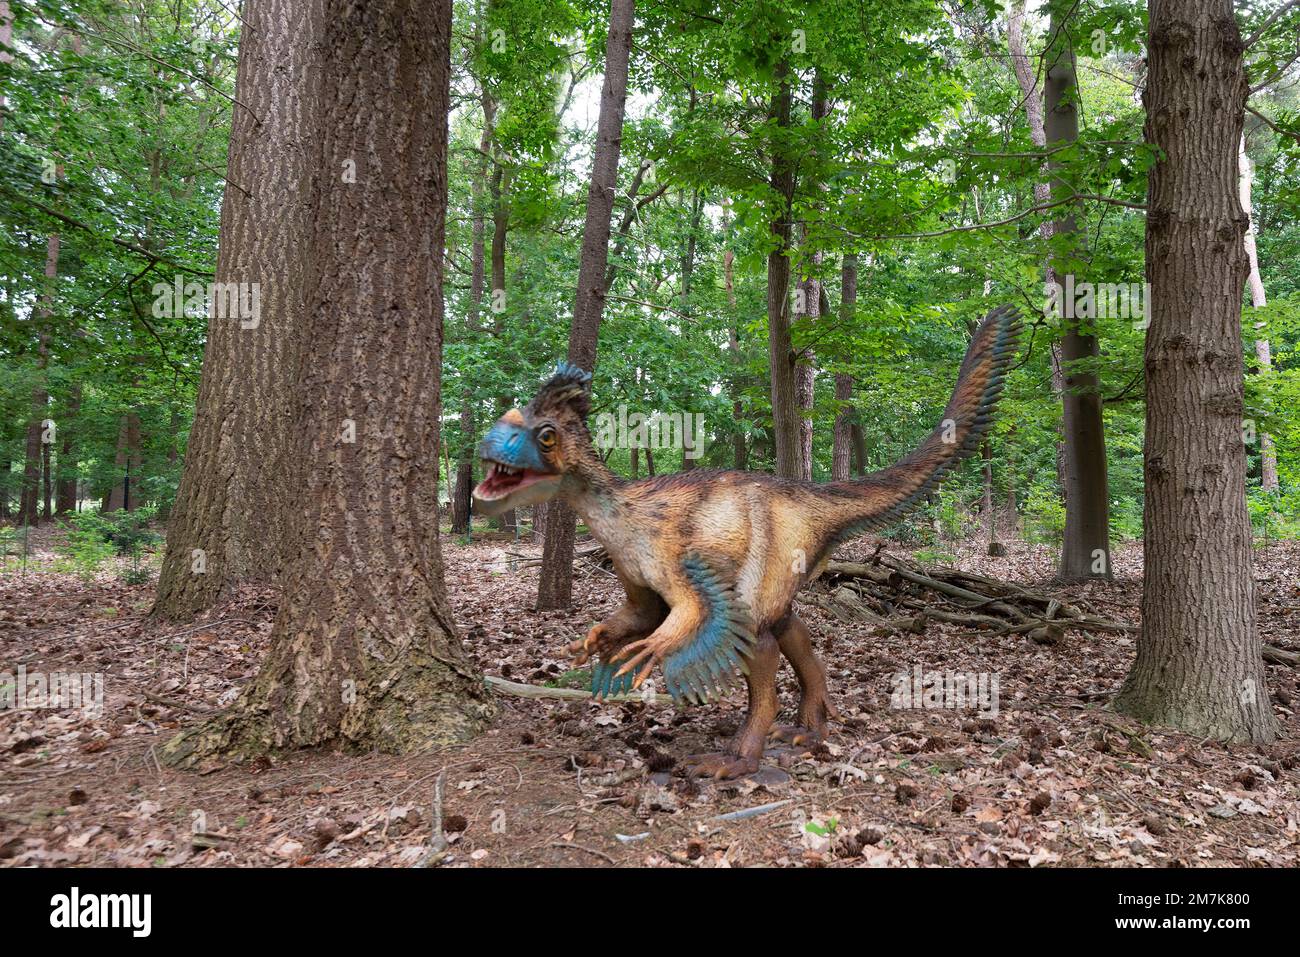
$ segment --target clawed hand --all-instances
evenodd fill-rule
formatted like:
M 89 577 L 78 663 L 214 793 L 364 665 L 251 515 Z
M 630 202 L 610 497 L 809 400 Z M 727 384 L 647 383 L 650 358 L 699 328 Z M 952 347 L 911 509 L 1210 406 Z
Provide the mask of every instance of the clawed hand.
M 644 660 L 644 665 L 633 680 L 632 687 L 637 688 L 653 671 L 656 666 L 661 663 L 665 651 L 663 643 L 655 641 L 653 636 L 632 642 L 624 646 L 608 660 L 614 662 L 625 661 L 616 673 L 616 676 L 621 676 L 633 670 Z
M 608 637 L 603 623 L 598 623 L 590 628 L 585 638 L 571 642 L 567 647 L 568 653 L 574 656 L 574 665 L 579 666 L 585 664 L 595 654 L 600 653 L 602 657 L 606 657 L 606 653 L 612 648 L 613 643 Z

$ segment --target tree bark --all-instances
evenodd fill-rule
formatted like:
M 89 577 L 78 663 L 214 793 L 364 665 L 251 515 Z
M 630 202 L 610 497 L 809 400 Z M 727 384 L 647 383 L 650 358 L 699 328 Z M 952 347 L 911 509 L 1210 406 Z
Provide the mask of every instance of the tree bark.
M 799 405 L 799 477 L 806 481 L 812 481 L 813 453 L 813 414 L 815 405 L 816 357 L 810 345 L 802 350 L 795 369 L 797 398 Z M 796 321 L 815 322 L 821 315 L 826 300 L 819 274 L 823 258 L 822 251 L 818 249 L 805 256 L 807 275 L 802 278 L 799 285 L 803 310 L 796 310 Z M 814 73 L 810 114 L 813 124 L 823 121 L 829 112 L 829 100 L 828 85 L 821 70 Z M 823 189 L 822 182 L 809 182 L 805 188 L 809 194 Z M 801 245 L 808 246 L 807 228 L 802 231 Z
M 1013 0 L 1008 9 L 1007 41 L 1012 67 L 1020 90 L 1031 141 L 1040 149 L 1047 144 L 1043 111 L 1043 100 L 1040 94 L 1034 64 L 1027 52 L 1024 33 L 1025 0 Z M 1061 366 L 1060 343 L 1054 340 L 1051 344 L 1051 380 L 1054 395 L 1062 398 L 1065 388 Z M 1055 468 L 1059 487 L 1064 495 L 1067 486 L 1064 441 L 1058 428 Z M 1050 185 L 1046 177 L 1034 183 L 1034 204 L 1040 206 L 1048 202 L 1050 197 Z M 1038 230 L 1045 248 L 1052 237 L 1053 222 L 1045 218 Z M 1044 263 L 1044 284 L 1049 287 L 1057 279 L 1050 255 Z
M 797 479 L 801 475 L 798 400 L 789 306 L 791 273 L 790 252 L 792 233 L 792 205 L 795 188 L 795 162 L 784 142 L 774 142 L 772 149 L 770 186 L 777 197 L 777 205 L 771 212 L 769 228 L 773 241 L 767 264 L 767 309 L 769 340 L 769 366 L 775 457 L 775 472 L 778 476 Z M 783 60 L 776 67 L 777 86 L 771 102 L 770 115 L 780 130 L 791 126 L 792 94 L 789 63 Z
M 115 458 L 116 477 L 102 511 L 135 510 L 139 505 L 139 491 L 138 486 L 141 476 L 141 448 L 140 421 L 137 412 L 131 411 L 120 416 L 120 423 L 117 450 Z
M 504 306 L 506 299 L 506 253 L 509 225 L 509 210 L 507 196 L 509 181 L 504 168 L 498 163 L 491 178 L 490 187 L 493 204 L 493 233 L 490 251 L 494 334 L 499 337 L 504 334 Z M 514 532 L 517 527 L 515 509 L 508 509 L 494 518 L 496 529 Z M 513 397 L 503 395 L 499 400 L 502 414 L 513 404 Z
M 1242 293 L 1248 270 L 1244 239 L 1248 223 L 1237 193 L 1237 153 L 1248 87 L 1243 62 L 1243 45 L 1230 0 L 1150 0 L 1145 137 L 1164 157 L 1149 170 L 1145 252 L 1151 307 L 1144 354 L 1147 400 L 1144 464 L 1145 566 L 1136 661 L 1114 704 L 1117 710 L 1147 722 L 1218 740 L 1262 743 L 1275 739 L 1277 724 L 1266 691 L 1253 579 L 1251 530 L 1245 499 L 1246 458 L 1243 437 Z
M 46 372 L 49 359 L 48 346 L 54 311 L 55 282 L 57 278 L 61 246 L 59 233 L 51 233 L 47 240 L 47 252 L 44 273 L 45 285 L 36 317 L 38 330 L 37 381 L 32 393 L 32 411 L 27 425 L 22 495 L 17 520 L 18 525 L 36 525 L 40 522 L 41 484 L 44 423 L 48 413 L 49 398 L 46 386 Z M 62 176 L 62 165 L 56 168 L 56 179 Z
M 833 428 L 832 481 L 841 481 L 850 478 L 851 462 L 853 412 L 849 405 L 853 397 L 854 383 L 853 377 L 847 373 L 837 372 L 834 378 L 837 412 Z M 841 324 L 846 327 L 852 323 L 856 304 L 858 281 L 858 264 L 856 254 L 844 254 L 841 269 L 841 292 L 840 315 Z
M 634 17 L 634 0 L 611 0 L 605 69 L 584 228 L 578 280 L 568 351 L 568 361 L 590 372 L 595 370 L 599 329 L 605 301 L 605 287 L 612 214 L 620 152 Z M 555 499 L 549 511 L 539 582 L 538 609 L 543 610 L 569 607 L 572 595 L 572 559 L 577 517 L 565 502 Z
M 233 107 L 227 178 L 240 188 L 227 188 L 223 199 L 216 283 L 255 283 L 260 304 L 255 324 L 211 312 L 196 411 L 177 495 L 169 520 L 166 551 L 152 615 L 163 619 L 186 620 L 213 604 L 241 581 L 272 581 L 292 555 L 288 550 L 290 517 L 301 503 L 301 465 L 294 444 L 305 309 L 306 249 L 310 223 L 308 155 L 316 138 L 315 119 L 307 103 L 314 78 L 309 72 L 321 0 L 248 0 L 244 8 L 235 98 L 249 108 Z M 337 168 L 326 173 L 337 182 L 361 178 L 365 156 L 341 157 Z
M 1249 266 L 1248 279 L 1252 308 L 1260 309 L 1268 305 L 1258 261 L 1253 216 L 1252 192 L 1253 168 L 1245 149 L 1244 135 L 1239 152 L 1240 188 L 1240 199 L 1243 209 L 1252 219 L 1252 224 L 1248 226 L 1245 238 L 1245 247 Z M 1266 492 L 1276 492 L 1279 487 L 1279 481 L 1276 448 L 1271 435 L 1261 431 L 1259 435 L 1261 462 L 1261 489 Z M 1267 337 L 1254 339 L 1255 354 L 1262 373 L 1268 374 L 1272 366 L 1270 341 Z M 1256 322 L 1255 329 L 1265 328 L 1265 322 Z
M 1109 550 L 1109 493 L 1101 391 L 1095 364 L 1099 354 L 1099 342 L 1091 326 L 1095 318 L 1074 318 L 1072 308 L 1063 308 L 1061 318 L 1060 354 L 1064 388 L 1062 392 L 1066 517 L 1058 574 L 1063 580 L 1108 579 L 1113 578 Z M 1074 53 L 1067 22 L 1078 0 L 1051 0 L 1050 34 L 1044 87 L 1045 141 L 1049 147 L 1078 140 L 1077 85 Z M 1073 236 L 1077 229 L 1073 213 L 1053 223 L 1052 236 Z M 1055 176 L 1052 189 L 1058 199 L 1069 195 L 1075 187 Z M 1068 268 L 1064 263 L 1052 267 L 1058 280 Z
M 58 459 L 58 475 L 56 498 L 56 515 L 74 514 L 77 509 L 77 499 L 78 481 L 75 445 L 72 438 L 73 432 L 77 428 L 82 398 L 82 385 L 75 381 L 70 388 L 67 412 L 59 432 L 60 444 Z
M 732 406 L 735 431 L 733 437 L 733 463 L 736 470 L 746 470 L 748 462 L 748 448 L 742 427 L 744 407 L 740 397 L 743 386 L 742 375 L 742 360 L 739 342 L 739 322 L 736 316 L 736 301 L 734 285 L 734 251 L 728 248 L 724 253 L 724 279 L 730 316 L 728 327 L 728 348 L 730 356 L 732 374 L 731 378 Z M 728 208 L 724 205 L 724 231 L 729 230 L 730 222 Z
M 484 121 L 476 172 L 471 187 L 473 209 L 470 302 L 466 325 L 468 336 L 478 335 L 485 275 L 485 228 L 484 194 L 487 177 L 487 153 L 492 143 L 495 104 L 485 90 L 481 97 Z M 472 489 L 474 484 L 473 439 L 475 428 L 474 408 L 471 396 L 467 394 L 462 401 L 459 421 L 463 447 L 458 463 L 452 497 L 452 534 L 468 535 L 470 530 Z
M 213 749 L 248 755 L 273 749 L 334 744 L 353 750 L 414 753 L 465 739 L 480 729 L 492 709 L 485 686 L 465 656 L 446 599 L 436 524 L 428 522 L 437 506 L 443 306 L 442 289 L 451 18 L 451 0 L 325 0 L 315 72 L 322 82 L 309 104 L 321 123 L 314 149 L 312 264 L 297 450 L 305 464 L 287 587 L 270 639 L 269 657 L 230 715 L 168 744 L 168 758 L 187 765 Z M 356 159 L 356 183 L 341 182 L 338 173 L 347 159 Z

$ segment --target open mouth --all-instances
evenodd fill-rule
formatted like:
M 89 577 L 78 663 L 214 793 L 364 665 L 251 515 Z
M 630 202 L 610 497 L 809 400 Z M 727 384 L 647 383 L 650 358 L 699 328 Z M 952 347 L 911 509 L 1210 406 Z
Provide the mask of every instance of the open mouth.
M 475 497 L 483 501 L 497 500 L 550 477 L 547 473 L 539 472 L 523 468 L 514 468 L 495 461 L 485 459 L 486 476 L 474 490 Z

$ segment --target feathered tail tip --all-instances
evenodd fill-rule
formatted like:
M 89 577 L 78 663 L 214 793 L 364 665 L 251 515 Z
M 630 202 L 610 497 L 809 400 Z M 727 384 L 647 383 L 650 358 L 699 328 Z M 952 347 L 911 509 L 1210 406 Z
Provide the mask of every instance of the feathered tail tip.
M 863 478 L 834 483 L 829 487 L 850 490 L 864 496 L 862 510 L 850 509 L 850 513 L 856 512 L 832 538 L 836 542 L 870 531 L 879 531 L 899 521 L 920 502 L 964 459 L 978 449 L 989 429 L 1008 372 L 1015 355 L 1022 326 L 1018 309 L 1010 304 L 993 309 L 975 330 L 942 422 L 917 450 L 888 468 Z

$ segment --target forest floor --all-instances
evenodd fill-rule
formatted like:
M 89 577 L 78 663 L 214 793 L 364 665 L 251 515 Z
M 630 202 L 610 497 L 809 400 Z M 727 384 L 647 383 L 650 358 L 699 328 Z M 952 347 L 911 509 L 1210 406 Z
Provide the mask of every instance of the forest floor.
M 34 537 L 38 555 L 23 568 L 12 558 L 0 573 L 0 672 L 103 672 L 105 690 L 102 714 L 65 710 L 0 710 L 0 865 L 232 866 L 415 865 L 429 853 L 433 782 L 445 771 L 444 828 L 452 844 L 437 866 L 1172 866 L 1300 865 L 1300 729 L 1295 668 L 1268 665 L 1269 688 L 1283 736 L 1269 747 L 1224 746 L 1153 730 L 1104 709 L 1135 655 L 1132 636 L 1072 631 L 1056 646 L 931 621 L 924 634 L 874 634 L 800 602 L 844 720 L 812 755 L 772 748 L 760 773 L 731 783 L 693 782 L 674 773 L 687 753 L 718 750 L 743 717 L 744 691 L 734 690 L 718 704 L 679 710 L 667 705 L 500 697 L 492 728 L 469 744 L 408 758 L 323 752 L 291 754 L 270 762 L 181 773 L 158 766 L 156 751 L 183 725 L 232 701 L 264 656 L 274 613 L 274 593 L 249 589 L 190 628 L 160 627 L 145 620 L 155 583 L 127 587 L 109 571 L 89 581 L 52 570 L 51 530 Z M 563 646 L 617 606 L 617 582 L 590 562 L 578 564 L 572 613 L 535 613 L 537 571 L 512 557 L 540 552 L 532 543 L 486 539 L 466 546 L 443 535 L 448 589 L 467 648 L 485 673 L 536 685 L 577 683 Z M 973 543 L 947 546 L 955 565 L 1046 590 L 1110 618 L 1137 622 L 1141 546 L 1119 547 L 1113 584 L 1054 585 L 1050 548 L 1013 543 L 1006 558 L 989 558 Z M 1300 543 L 1276 543 L 1256 550 L 1261 629 L 1272 644 L 1300 651 Z M 894 675 L 917 667 L 998 676 L 998 712 L 890 708 Z M 787 668 L 781 674 L 782 703 L 792 710 L 798 687 Z M 866 540 L 843 550 L 840 557 L 864 559 L 875 544 Z M 778 806 L 737 820 L 720 816 L 769 804 Z

